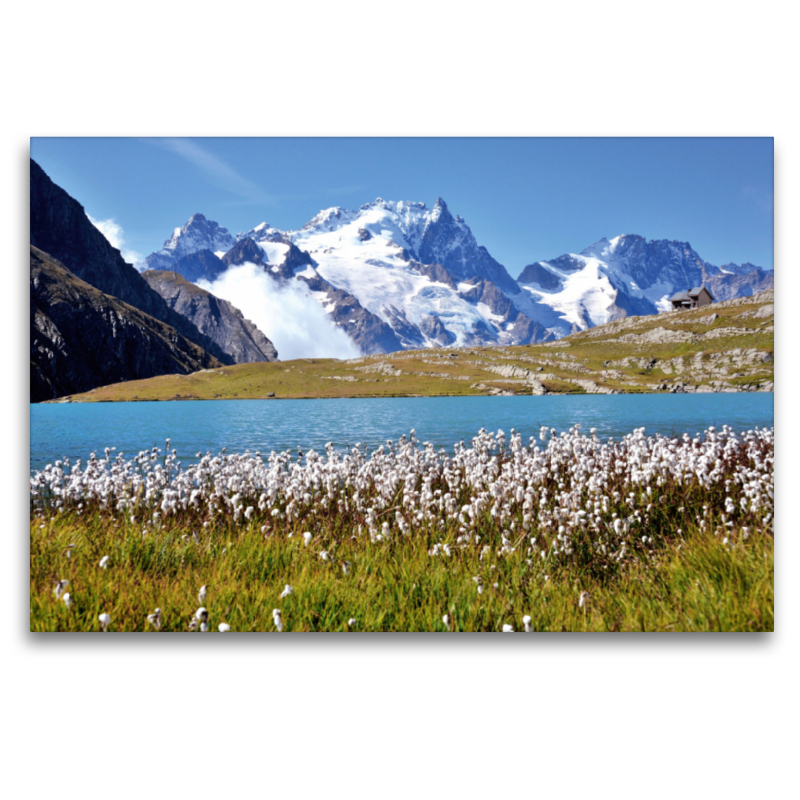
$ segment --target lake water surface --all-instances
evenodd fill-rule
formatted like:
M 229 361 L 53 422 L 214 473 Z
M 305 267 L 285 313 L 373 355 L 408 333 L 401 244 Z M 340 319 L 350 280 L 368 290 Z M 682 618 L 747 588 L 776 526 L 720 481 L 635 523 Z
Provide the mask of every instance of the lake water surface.
M 86 459 L 93 450 L 100 454 L 106 446 L 123 451 L 127 458 L 155 445 L 162 448 L 168 436 L 183 463 L 191 463 L 198 451 L 216 454 L 224 447 L 230 452 L 283 450 L 297 447 L 321 450 L 329 440 L 339 448 L 359 442 L 373 448 L 415 430 L 418 438 L 451 451 L 454 443 L 463 439 L 467 443 L 483 427 L 488 430 L 521 431 L 524 443 L 544 425 L 562 431 L 580 422 L 584 433 L 594 426 L 601 438 L 622 436 L 642 426 L 647 434 L 694 434 L 709 426 L 728 424 L 738 431 L 774 425 L 774 405 L 772 393 L 733 393 L 729 394 L 684 394 L 399 398 L 278 400 L 242 400 L 64 404 L 34 404 L 30 405 L 31 469 L 40 469 L 57 458 Z

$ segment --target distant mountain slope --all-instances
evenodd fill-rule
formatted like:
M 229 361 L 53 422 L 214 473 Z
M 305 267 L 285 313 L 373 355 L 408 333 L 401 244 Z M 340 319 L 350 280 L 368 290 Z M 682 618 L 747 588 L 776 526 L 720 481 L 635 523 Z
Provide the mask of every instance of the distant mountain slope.
M 749 264 L 729 265 L 719 269 L 726 270 L 729 266 L 737 267 L 737 272 L 729 273 L 723 272 L 706 278 L 705 283 L 709 288 L 717 301 L 724 301 L 737 298 L 752 296 L 774 288 L 774 273 Z M 742 268 L 751 268 L 742 272 Z
M 168 262 L 157 268 L 153 267 L 152 270 L 171 270 L 179 273 L 192 283 L 202 280 L 214 281 L 223 272 L 227 269 L 227 265 L 214 253 L 207 248 Z
M 236 241 L 227 230 L 213 221 L 209 221 L 203 214 L 195 213 L 181 228 L 175 228 L 171 237 L 165 243 L 163 248 L 147 257 L 144 264 L 136 265 L 143 270 L 147 269 L 154 270 L 174 269 L 174 264 L 180 259 L 203 250 L 207 250 L 220 256 L 232 248 Z
M 99 386 L 171 373 L 187 374 L 198 370 L 222 366 L 221 362 L 176 332 L 174 328 L 117 299 L 102 292 L 79 278 L 58 261 L 32 245 L 30 251 L 30 343 L 31 353 L 30 400 L 35 402 L 86 391 Z
M 232 304 L 215 296 L 190 282 L 174 271 L 149 271 L 141 273 L 150 286 L 162 296 L 171 308 L 190 320 L 200 331 L 211 339 L 226 353 L 233 357 L 235 364 L 278 360 L 278 354 L 272 342 Z
M 201 334 L 193 324 L 172 310 L 131 265 L 126 263 L 118 250 L 113 247 L 87 217 L 81 204 L 53 182 L 31 158 L 30 163 L 30 243 L 60 262 L 75 275 L 106 294 L 114 296 L 172 327 L 184 337 L 205 349 L 222 363 L 233 364 L 233 359 L 223 353 L 215 343 Z
M 517 279 L 527 295 L 528 302 L 515 298 L 521 309 L 561 336 L 631 315 L 654 314 L 671 309 L 669 298 L 676 292 L 702 285 L 708 286 L 717 301 L 751 295 L 774 287 L 774 274 L 749 264 L 718 267 L 704 261 L 686 241 L 647 240 L 637 235 L 622 235 L 610 240 L 602 239 L 577 254 L 565 254 L 557 258 L 528 265 Z

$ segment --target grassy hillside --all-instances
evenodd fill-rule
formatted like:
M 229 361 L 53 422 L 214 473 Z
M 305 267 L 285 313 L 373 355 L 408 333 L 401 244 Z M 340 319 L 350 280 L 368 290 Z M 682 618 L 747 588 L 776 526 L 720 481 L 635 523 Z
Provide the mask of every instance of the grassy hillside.
M 553 393 L 615 393 L 773 390 L 774 311 L 772 290 L 756 296 L 718 303 L 693 311 L 678 311 L 659 315 L 625 318 L 551 343 L 525 346 L 407 351 L 343 361 L 332 359 L 303 359 L 287 362 L 245 364 L 201 371 L 190 375 L 170 375 L 98 388 L 87 393 L 60 399 L 74 402 L 196 399 L 418 396 Z

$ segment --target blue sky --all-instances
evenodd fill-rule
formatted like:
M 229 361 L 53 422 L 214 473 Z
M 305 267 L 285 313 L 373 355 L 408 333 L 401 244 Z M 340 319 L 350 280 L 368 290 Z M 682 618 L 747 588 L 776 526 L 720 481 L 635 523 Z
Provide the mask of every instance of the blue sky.
M 704 259 L 715 264 L 750 262 L 766 268 L 773 268 L 773 140 L 769 138 L 201 138 L 190 139 L 82 138 L 33 138 L 30 153 L 54 181 L 82 203 L 92 219 L 105 222 L 125 253 L 146 255 L 155 250 L 196 211 L 237 233 L 265 221 L 280 229 L 298 229 L 324 207 L 355 208 L 378 197 L 434 203 L 439 196 L 469 224 L 478 241 L 516 277 L 528 263 L 580 250 L 601 238 L 631 232 L 649 238 L 687 240 Z

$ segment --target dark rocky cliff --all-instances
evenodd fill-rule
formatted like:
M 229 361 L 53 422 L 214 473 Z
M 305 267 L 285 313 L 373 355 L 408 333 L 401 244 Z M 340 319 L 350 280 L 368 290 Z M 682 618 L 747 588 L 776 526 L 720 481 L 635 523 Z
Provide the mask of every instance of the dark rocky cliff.
M 35 402 L 86 391 L 102 385 L 172 373 L 185 374 L 203 369 L 222 366 L 221 362 L 181 335 L 173 328 L 115 297 L 105 294 L 76 276 L 61 263 L 36 247 L 30 246 L 30 348 L 31 352 L 30 401 Z
M 212 341 L 199 332 L 191 322 L 168 307 L 162 297 L 151 288 L 134 267 L 124 261 L 119 251 L 111 245 L 89 220 L 81 204 L 54 183 L 31 158 L 30 165 L 30 244 L 57 260 L 77 277 L 106 294 L 111 295 L 170 326 L 187 339 L 203 348 L 225 365 L 234 362 Z
M 167 303 L 173 310 L 186 317 L 204 334 L 210 338 L 237 363 L 261 362 L 278 360 L 278 354 L 272 342 L 232 304 L 191 283 L 175 271 L 148 271 L 143 273 L 144 279 Z

